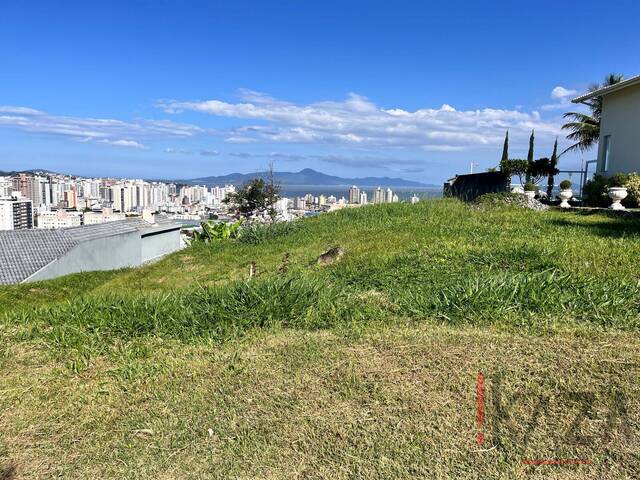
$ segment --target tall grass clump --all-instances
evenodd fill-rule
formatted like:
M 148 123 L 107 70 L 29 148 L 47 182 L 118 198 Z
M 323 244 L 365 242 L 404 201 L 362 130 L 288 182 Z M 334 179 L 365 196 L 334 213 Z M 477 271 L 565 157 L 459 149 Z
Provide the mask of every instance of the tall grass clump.
M 241 243 L 253 245 L 258 245 L 266 241 L 277 238 L 290 235 L 299 231 L 304 230 L 304 224 L 301 220 L 270 224 L 258 224 L 247 226 L 242 228 L 238 241 Z
M 369 315 L 379 316 L 385 314 L 377 305 L 347 291 L 338 289 L 313 278 L 304 277 L 290 278 L 273 277 L 254 281 L 240 282 L 222 286 L 208 286 L 180 292 L 125 297 L 121 296 L 90 297 L 80 298 L 65 303 L 6 316 L 4 321 L 28 326 L 28 337 L 42 340 L 55 351 L 62 352 L 75 351 L 88 358 L 105 353 L 115 344 L 147 337 L 174 339 L 185 342 L 222 342 L 241 337 L 256 329 L 286 328 L 315 329 L 361 322 Z

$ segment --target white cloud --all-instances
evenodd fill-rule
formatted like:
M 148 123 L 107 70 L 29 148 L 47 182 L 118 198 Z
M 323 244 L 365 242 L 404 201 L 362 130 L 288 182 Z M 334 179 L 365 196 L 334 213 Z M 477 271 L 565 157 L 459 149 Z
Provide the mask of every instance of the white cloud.
M 140 140 L 155 138 L 187 138 L 202 134 L 212 132 L 194 125 L 178 123 L 170 120 L 141 120 L 132 122 L 110 119 L 75 117 L 53 115 L 27 107 L 17 106 L 0 106 L 0 127 L 15 128 L 26 132 L 66 137 L 77 141 L 86 142 L 96 141 L 106 145 L 135 148 L 148 148 Z
M 198 153 L 202 156 L 219 156 L 220 154 L 220 152 L 216 150 L 202 150 Z
M 241 102 L 233 103 L 214 99 L 203 101 L 164 101 L 157 104 L 167 112 L 175 114 L 186 111 L 194 111 L 222 117 L 246 120 L 252 124 L 232 129 L 225 139 L 231 143 L 277 143 L 336 144 L 372 147 L 419 147 L 428 151 L 453 151 L 471 148 L 498 145 L 503 141 L 504 133 L 508 128 L 514 141 L 525 140 L 534 128 L 538 137 L 550 139 L 561 133 L 559 120 L 545 121 L 536 110 L 530 113 L 514 110 L 485 108 L 476 110 L 458 110 L 446 103 L 439 108 L 422 108 L 411 112 L 401 108 L 382 108 L 365 97 L 351 92 L 344 101 L 324 101 L 301 105 L 279 100 L 259 92 L 241 91 Z
M 578 93 L 577 90 L 568 89 L 564 87 L 560 86 L 556 86 L 551 92 L 550 97 L 556 102 L 540 106 L 541 110 L 548 111 L 552 110 L 565 109 L 571 105 L 571 97 L 575 96 Z
M 552 90 L 551 94 L 551 98 L 557 100 L 563 100 L 567 98 L 577 94 L 577 91 L 575 90 L 568 89 L 561 86 L 557 86 Z
M 131 140 L 123 140 L 125 139 L 117 140 L 111 140 L 103 139 L 98 141 L 98 143 L 112 146 L 132 148 L 146 150 L 150 148 L 145 145 L 135 141 Z
M 27 115 L 44 115 L 44 112 L 30 108 L 26 107 L 12 106 L 0 106 L 0 113 L 4 114 Z

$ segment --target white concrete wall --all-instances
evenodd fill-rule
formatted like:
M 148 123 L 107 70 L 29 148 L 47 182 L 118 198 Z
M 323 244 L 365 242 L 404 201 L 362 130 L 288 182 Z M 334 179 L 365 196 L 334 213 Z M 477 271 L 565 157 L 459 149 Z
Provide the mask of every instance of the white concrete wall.
M 158 259 L 181 248 L 180 229 L 177 229 L 173 231 L 166 231 L 159 234 L 143 236 L 141 240 L 141 260 L 143 263 Z
M 597 171 L 608 176 L 620 172 L 625 173 L 640 172 L 640 85 L 635 85 L 603 96 L 603 108 L 600 137 L 598 152 L 598 164 Z M 609 163 L 607 171 L 604 170 L 604 138 L 610 134 L 610 148 Z
M 88 241 L 79 244 L 59 259 L 48 265 L 27 279 L 26 282 L 49 279 L 73 273 L 85 271 L 111 270 L 121 268 L 138 266 L 142 263 L 141 256 L 141 241 L 139 232 L 132 232 Z

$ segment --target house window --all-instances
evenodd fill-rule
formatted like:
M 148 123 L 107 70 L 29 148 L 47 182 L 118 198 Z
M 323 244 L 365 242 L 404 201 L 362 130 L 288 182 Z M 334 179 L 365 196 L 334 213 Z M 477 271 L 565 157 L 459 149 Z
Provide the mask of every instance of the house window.
M 608 136 L 604 136 L 603 155 L 603 171 L 608 171 L 609 167 L 610 148 L 611 144 L 611 135 L 606 135 Z

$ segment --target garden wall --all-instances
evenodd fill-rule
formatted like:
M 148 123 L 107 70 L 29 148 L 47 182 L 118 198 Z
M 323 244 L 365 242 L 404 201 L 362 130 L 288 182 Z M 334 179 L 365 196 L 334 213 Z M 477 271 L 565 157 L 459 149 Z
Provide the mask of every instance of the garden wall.
M 484 194 L 489 193 L 505 192 L 510 190 L 510 176 L 502 172 L 484 172 L 473 174 L 457 175 L 452 179 L 444 183 L 443 196 L 448 197 L 455 197 L 465 201 L 471 201 Z

